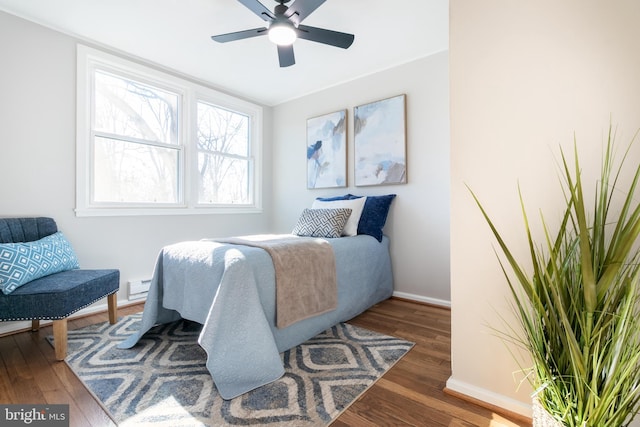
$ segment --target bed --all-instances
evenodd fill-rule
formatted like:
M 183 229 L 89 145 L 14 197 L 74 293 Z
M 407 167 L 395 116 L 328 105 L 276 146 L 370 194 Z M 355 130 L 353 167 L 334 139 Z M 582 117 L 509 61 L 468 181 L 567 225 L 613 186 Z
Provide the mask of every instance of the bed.
M 182 318 L 198 322 L 204 325 L 198 341 L 207 353 L 207 367 L 223 399 L 229 399 L 276 380 L 285 373 L 280 353 L 301 343 L 336 324 L 351 319 L 373 305 L 390 297 L 393 291 L 393 284 L 388 237 L 382 236 L 380 240 L 369 235 L 362 234 L 348 237 L 320 239 L 329 244 L 335 257 L 335 273 L 337 288 L 337 306 L 333 309 L 282 327 L 276 325 L 276 286 L 274 263 L 269 253 L 261 247 L 239 244 L 235 241 L 204 240 L 178 243 L 164 247 L 158 255 L 149 293 L 144 309 L 140 329 L 119 345 L 120 348 L 131 348 L 153 325 L 171 322 Z

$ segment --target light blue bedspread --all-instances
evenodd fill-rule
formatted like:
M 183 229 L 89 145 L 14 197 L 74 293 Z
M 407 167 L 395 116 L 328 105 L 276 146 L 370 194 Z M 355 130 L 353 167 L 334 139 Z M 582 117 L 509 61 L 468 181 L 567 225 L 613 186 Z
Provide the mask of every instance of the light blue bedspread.
M 388 237 L 381 242 L 368 235 L 325 239 L 332 245 L 335 257 L 338 286 L 338 308 L 333 311 L 301 321 L 282 329 L 275 327 L 275 272 L 269 253 L 260 248 L 209 241 L 189 241 L 164 247 L 158 256 L 139 331 L 119 344 L 118 348 L 131 348 L 154 325 L 174 321 L 183 318 L 204 324 L 198 343 L 207 351 L 207 367 L 223 399 L 230 399 L 278 379 L 285 373 L 279 353 L 297 345 L 338 323 L 349 320 L 373 305 L 392 296 L 393 286 Z

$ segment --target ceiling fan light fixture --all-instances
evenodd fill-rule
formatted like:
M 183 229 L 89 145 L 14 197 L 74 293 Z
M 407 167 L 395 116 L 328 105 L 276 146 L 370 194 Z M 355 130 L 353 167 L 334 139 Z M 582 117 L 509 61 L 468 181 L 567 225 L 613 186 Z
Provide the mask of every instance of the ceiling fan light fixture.
M 222 43 L 268 35 L 269 40 L 277 45 L 278 58 L 280 67 L 288 67 L 295 64 L 293 44 L 298 37 L 305 40 L 345 49 L 349 48 L 354 40 L 355 35 L 316 27 L 301 25 L 302 21 L 327 0 L 274 0 L 279 4 L 274 7 L 273 12 L 265 7 L 262 0 L 237 0 L 268 24 L 264 27 L 256 28 L 211 36 L 214 41 Z M 290 2 L 294 3 L 290 7 L 285 4 Z
M 292 25 L 287 22 L 275 22 L 269 27 L 268 34 L 269 40 L 274 43 L 278 45 L 287 46 L 293 44 L 297 38 L 297 35 Z

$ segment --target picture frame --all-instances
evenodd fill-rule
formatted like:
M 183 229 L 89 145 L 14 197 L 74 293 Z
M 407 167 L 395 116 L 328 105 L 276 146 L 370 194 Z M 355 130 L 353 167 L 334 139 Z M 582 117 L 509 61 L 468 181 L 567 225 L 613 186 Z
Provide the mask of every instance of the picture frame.
M 307 189 L 347 187 L 347 109 L 341 110 L 308 119 L 307 124 L 306 150 L 307 156 Z
M 406 166 L 406 94 L 395 96 L 354 107 L 354 174 L 356 186 L 364 186 L 398 184 L 403 184 L 407 182 Z

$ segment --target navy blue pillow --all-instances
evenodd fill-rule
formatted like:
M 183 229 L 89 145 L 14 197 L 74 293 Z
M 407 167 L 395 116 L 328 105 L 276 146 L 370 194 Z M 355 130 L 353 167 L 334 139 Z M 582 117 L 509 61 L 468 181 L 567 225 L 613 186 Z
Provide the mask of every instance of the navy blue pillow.
M 383 231 L 382 231 L 386 221 L 392 201 L 396 196 L 394 193 L 389 195 L 377 196 L 367 196 L 358 226 L 358 234 L 366 234 L 375 237 L 378 241 L 382 241 Z M 351 195 L 351 198 L 355 198 L 360 197 Z
M 357 233 L 374 236 L 378 241 L 382 241 L 383 231 L 392 201 L 396 196 L 396 194 L 378 196 L 367 196 L 359 223 Z M 340 196 L 336 196 L 324 198 L 317 198 L 318 200 L 327 201 L 354 199 L 362 197 L 350 194 Z
M 353 198 L 357 198 L 357 197 L 350 194 L 346 194 L 346 195 L 327 197 L 317 197 L 316 200 L 325 201 L 327 201 L 348 200 Z

